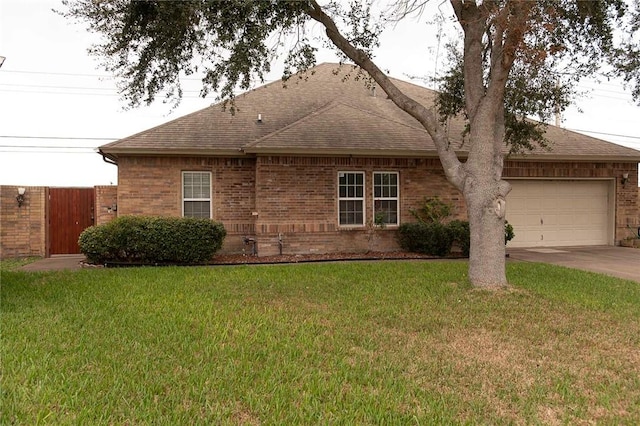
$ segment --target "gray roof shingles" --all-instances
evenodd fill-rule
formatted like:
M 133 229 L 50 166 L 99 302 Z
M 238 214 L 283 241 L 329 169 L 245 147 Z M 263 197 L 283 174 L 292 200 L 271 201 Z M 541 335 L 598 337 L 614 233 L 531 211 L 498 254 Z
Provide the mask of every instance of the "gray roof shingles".
M 231 155 L 276 154 L 407 156 L 436 156 L 434 144 L 420 124 L 390 101 L 380 89 L 374 91 L 362 76 L 358 78 L 353 66 L 327 63 L 316 66 L 299 78 L 294 76 L 284 85 L 280 80 L 238 95 L 235 100 L 235 114 L 217 104 L 131 136 L 100 147 L 100 151 L 113 159 L 125 154 L 171 154 Z M 535 150 L 523 158 L 552 159 L 592 159 L 596 158 L 629 161 L 640 161 L 640 151 L 628 148 L 553 126 L 547 126 L 547 137 L 552 143 L 552 150 Z M 408 95 L 427 106 L 433 103 L 435 92 L 420 86 L 394 79 L 395 83 Z M 452 146 L 465 155 L 461 137 L 463 123 L 460 119 L 449 122 L 449 134 Z

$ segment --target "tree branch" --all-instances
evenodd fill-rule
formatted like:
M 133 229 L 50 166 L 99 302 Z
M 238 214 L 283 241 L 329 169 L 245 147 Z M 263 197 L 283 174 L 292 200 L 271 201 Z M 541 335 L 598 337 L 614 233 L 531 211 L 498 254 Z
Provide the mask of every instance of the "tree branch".
M 378 67 L 365 52 L 353 46 L 340 32 L 332 18 L 325 13 L 315 0 L 311 0 L 307 14 L 325 27 L 328 38 L 357 65 L 366 71 L 397 106 L 417 120 L 424 127 L 431 137 L 436 147 L 447 176 L 456 187 L 462 189 L 465 178 L 465 173 L 455 153 L 451 148 L 444 128 L 440 125 L 434 112 L 403 93 Z
M 463 1 L 461 0 L 450 0 L 451 5 L 458 20 L 460 22 L 462 19 L 461 10 L 462 12 Z
M 464 79 L 465 101 L 469 118 L 473 120 L 481 101 L 484 96 L 483 65 L 483 47 L 482 38 L 484 33 L 486 17 L 474 2 L 465 2 L 460 5 L 459 13 L 457 12 L 459 22 L 464 32 L 464 38 L 463 69 Z
M 504 92 L 504 88 L 510 72 L 516 58 L 516 53 L 520 48 L 523 41 L 529 15 L 534 3 L 527 1 L 511 1 L 500 12 L 495 21 L 496 33 L 494 37 L 491 58 L 491 62 L 489 91 L 498 90 Z

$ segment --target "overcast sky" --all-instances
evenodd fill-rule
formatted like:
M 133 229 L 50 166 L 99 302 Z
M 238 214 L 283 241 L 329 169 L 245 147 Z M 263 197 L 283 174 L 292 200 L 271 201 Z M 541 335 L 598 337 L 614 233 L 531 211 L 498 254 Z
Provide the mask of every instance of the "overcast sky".
M 179 108 L 175 110 L 160 102 L 151 106 L 125 111 L 116 91 L 114 80 L 98 67 L 96 59 L 89 56 L 86 51 L 94 39 L 82 27 L 54 13 L 52 9 L 62 7 L 60 0 L 0 0 L 0 56 L 7 57 L 0 70 L 0 185 L 47 186 L 92 186 L 118 183 L 116 166 L 105 163 L 95 149 L 99 146 L 158 125 L 186 114 L 208 106 L 215 101 L 215 94 L 206 99 L 198 98 L 199 82 L 194 79 L 185 82 L 185 96 Z M 580 89 L 593 90 L 590 95 L 565 114 L 562 126 L 613 142 L 640 150 L 640 108 L 633 103 L 628 92 L 615 82 L 595 83 L 584 82 Z M 432 76 L 436 68 L 436 56 L 441 59 L 443 54 L 434 35 L 435 29 L 423 23 L 411 22 L 387 29 L 376 62 L 394 77 L 409 80 L 409 76 Z M 329 53 L 324 52 L 318 62 L 338 60 Z M 277 79 L 280 75 L 274 74 L 269 79 Z

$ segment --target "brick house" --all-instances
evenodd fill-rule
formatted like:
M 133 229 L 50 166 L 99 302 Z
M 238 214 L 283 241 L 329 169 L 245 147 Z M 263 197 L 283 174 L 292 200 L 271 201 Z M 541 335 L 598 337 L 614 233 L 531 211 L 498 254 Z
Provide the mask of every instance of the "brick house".
M 258 255 L 398 249 L 394 233 L 399 224 L 413 220 L 410 210 L 419 207 L 423 198 L 435 196 L 454 205 L 457 215 L 465 217 L 463 196 L 447 182 L 432 141 L 421 126 L 347 66 L 321 64 L 303 76 L 291 78 L 284 88 L 280 81 L 259 87 L 235 98 L 234 112 L 218 104 L 101 147 L 100 154 L 118 166 L 117 214 L 135 214 L 210 217 L 223 223 L 228 233 L 223 252 L 237 252 L 245 248 L 246 236 L 257 240 Z M 549 125 L 547 136 L 554 146 L 551 151 L 541 150 L 505 160 L 504 175 L 514 186 L 508 198 L 507 218 L 514 226 L 516 234 L 511 246 L 614 245 L 627 234 L 630 228 L 639 226 L 637 181 L 640 152 Z M 433 102 L 434 91 L 396 79 L 395 83 L 415 99 L 426 104 Z M 463 123 L 453 121 L 448 125 L 451 141 L 463 159 L 466 154 L 461 134 Z M 378 214 L 388 225 L 376 232 L 372 242 L 369 223 Z

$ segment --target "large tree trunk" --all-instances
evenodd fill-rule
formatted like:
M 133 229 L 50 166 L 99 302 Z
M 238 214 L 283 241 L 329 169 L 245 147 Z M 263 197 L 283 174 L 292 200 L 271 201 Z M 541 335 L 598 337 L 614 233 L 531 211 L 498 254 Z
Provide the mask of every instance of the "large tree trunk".
M 466 202 L 471 233 L 469 265 L 469 280 L 476 287 L 501 287 L 507 285 L 505 270 L 504 217 L 505 202 L 503 197 L 499 194 L 498 186 L 491 182 L 476 181 L 466 186 L 463 194 Z
M 504 138 L 504 116 L 500 101 L 502 100 L 484 96 L 470 118 L 470 153 L 465 168 L 467 175 L 462 191 L 466 202 L 471 234 L 469 266 L 469 279 L 474 286 L 485 287 L 501 287 L 507 285 L 505 266 L 505 231 L 506 197 L 511 188 L 510 184 L 502 179 L 504 156 L 502 149 Z

